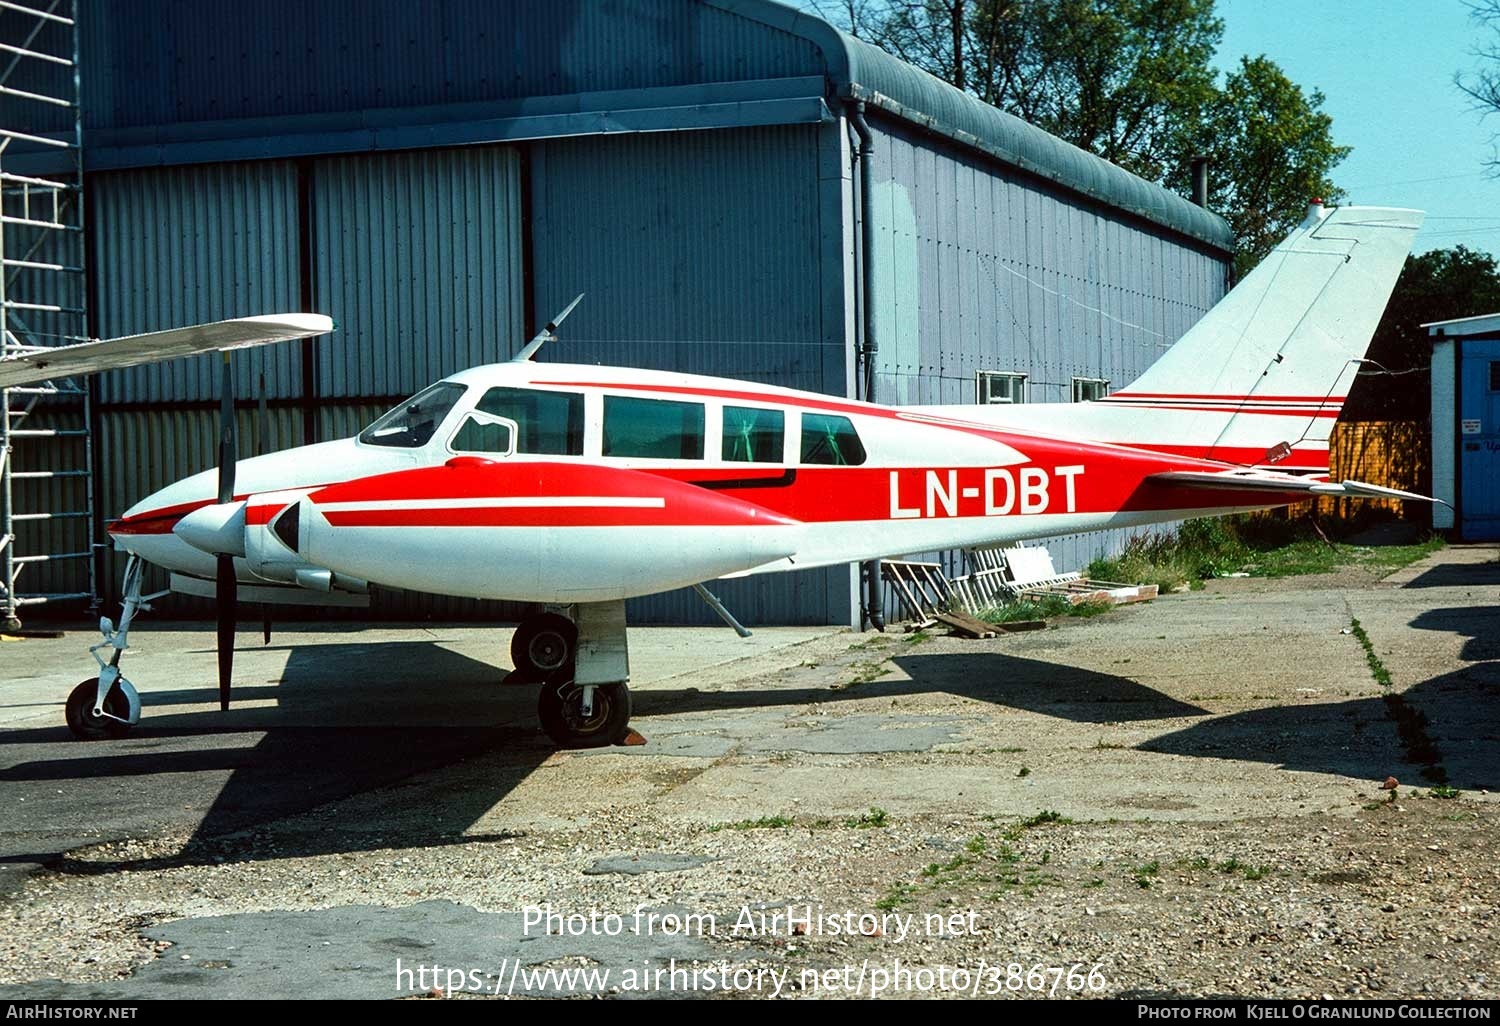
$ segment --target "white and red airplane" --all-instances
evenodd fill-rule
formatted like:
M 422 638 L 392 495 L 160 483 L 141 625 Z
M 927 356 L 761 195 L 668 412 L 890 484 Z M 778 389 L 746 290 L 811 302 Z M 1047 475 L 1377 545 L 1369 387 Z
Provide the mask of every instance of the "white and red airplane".
M 236 599 L 357 596 L 373 584 L 458 596 L 535 602 L 548 610 L 521 623 L 511 645 L 516 668 L 541 682 L 541 725 L 560 745 L 612 744 L 626 733 L 630 711 L 624 600 L 722 578 L 788 571 L 943 549 L 995 546 L 1035 538 L 1275 507 L 1317 494 L 1425 498 L 1392 489 L 1328 478 L 1329 435 L 1423 217 L 1414 210 L 1346 207 L 1326 210 L 1315 202 L 1306 221 L 1133 384 L 1099 401 L 1081 404 L 894 407 L 703 376 L 532 361 L 566 310 L 511 362 L 472 368 L 438 382 L 375 421 L 358 436 L 237 461 L 226 437 L 219 466 L 143 498 L 108 530 L 133 559 L 126 576 L 126 614 L 118 630 L 105 619 L 99 677 L 80 684 L 69 701 L 68 723 L 80 737 L 119 736 L 139 719 L 140 701 L 117 667 L 130 619 L 141 603 L 139 559 L 171 570 L 173 589 L 219 597 L 221 697 L 227 708 Z M 316 315 L 287 315 L 194 327 L 201 351 L 323 333 L 332 325 Z M 32 354 L 31 381 L 101 368 L 98 361 L 72 369 L 66 349 Z M 113 367 L 135 361 L 166 333 L 124 341 Z M 0 364 L 0 387 L 27 380 L 24 360 Z

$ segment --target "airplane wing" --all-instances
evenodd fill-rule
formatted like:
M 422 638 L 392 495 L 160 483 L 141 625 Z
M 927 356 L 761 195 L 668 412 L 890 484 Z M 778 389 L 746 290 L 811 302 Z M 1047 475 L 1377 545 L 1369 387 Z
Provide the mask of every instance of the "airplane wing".
M 1443 502 L 1435 498 L 1384 486 L 1349 480 L 1336 482 L 1310 477 L 1251 470 L 1230 470 L 1226 471 L 1170 471 L 1151 475 L 1145 480 L 1182 487 L 1275 493 L 1306 492 L 1310 496 L 1328 495 L 1360 498 L 1390 498 L 1429 502 Z
M 0 388 L 30 385 L 53 379 L 91 374 L 106 370 L 164 361 L 208 352 L 238 349 L 327 334 L 335 328 L 332 319 L 320 314 L 290 313 L 240 318 L 149 333 L 63 346 L 31 349 L 0 359 Z

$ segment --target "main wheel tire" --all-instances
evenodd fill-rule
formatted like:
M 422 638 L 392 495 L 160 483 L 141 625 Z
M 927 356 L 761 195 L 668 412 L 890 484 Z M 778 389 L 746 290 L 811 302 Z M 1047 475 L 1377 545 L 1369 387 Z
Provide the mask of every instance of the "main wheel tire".
M 80 740 L 89 741 L 122 738 L 130 732 L 131 724 L 95 714 L 94 707 L 97 694 L 98 677 L 83 681 L 73 689 L 67 700 L 65 709 L 67 725 L 73 734 Z M 129 703 L 119 686 L 115 684 L 105 698 L 104 709 L 112 716 L 125 717 L 129 716 Z
M 573 621 L 559 614 L 545 613 L 527 619 L 518 626 L 511 640 L 511 653 L 513 664 L 518 671 L 544 679 L 572 665 L 576 654 L 577 628 Z
M 570 679 L 562 681 L 543 683 L 538 702 L 538 714 L 543 731 L 560 746 L 571 748 L 591 748 L 611 745 L 623 739 L 629 728 L 631 704 L 628 686 L 622 683 L 595 686 L 592 715 L 585 717 L 582 712 L 583 687 Z

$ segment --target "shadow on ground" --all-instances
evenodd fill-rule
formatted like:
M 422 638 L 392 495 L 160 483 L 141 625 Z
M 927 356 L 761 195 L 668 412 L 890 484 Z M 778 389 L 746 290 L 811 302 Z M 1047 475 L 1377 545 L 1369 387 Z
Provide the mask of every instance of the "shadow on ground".
M 1443 563 L 1430 568 L 1401 586 L 1405 588 L 1470 587 L 1500 586 L 1500 560 L 1483 563 Z
M 1260 709 L 1213 719 L 1142 744 L 1141 750 L 1183 755 L 1257 760 L 1296 769 L 1381 780 L 1389 775 L 1421 787 L 1439 783 L 1470 790 L 1500 788 L 1500 641 L 1494 629 L 1500 622 L 1500 606 L 1437 608 L 1420 614 L 1409 623 L 1413 628 L 1453 633 L 1466 638 L 1459 657 L 1471 664 L 1383 696 L 1334 703 Z M 1437 750 L 1436 758 L 1412 759 L 1398 738 L 1398 710 L 1423 717 L 1417 729 Z M 1437 567 L 1437 570 L 1472 571 L 1474 566 Z M 1396 710 L 1387 699 L 1401 699 Z

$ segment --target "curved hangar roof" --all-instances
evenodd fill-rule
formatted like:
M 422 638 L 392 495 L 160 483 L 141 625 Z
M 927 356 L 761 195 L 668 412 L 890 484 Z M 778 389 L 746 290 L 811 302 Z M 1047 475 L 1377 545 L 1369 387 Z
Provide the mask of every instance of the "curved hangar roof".
M 300 0 L 262 0 L 256 18 L 247 20 L 222 7 L 146 0 L 142 6 L 171 12 L 171 18 L 143 17 L 122 5 L 84 5 L 87 164 L 91 170 L 488 143 L 618 132 L 643 132 L 827 121 L 830 101 L 852 99 L 1070 190 L 1225 252 L 1233 247 L 1226 221 L 1170 192 L 982 102 L 813 16 L 772 0 L 570 0 L 499 2 L 375 0 L 376 15 L 352 0 L 307 5 Z M 13 170 L 43 174 L 53 151 L 22 153 L 12 147 Z M 38 134 L 63 127 L 38 123 Z
M 707 4 L 800 36 L 816 45 L 825 58 L 831 84 L 837 96 L 860 101 L 1072 190 L 1228 252 L 1233 246 L 1233 233 L 1225 219 L 1178 195 L 998 109 L 867 43 L 840 31 L 823 20 L 770 0 L 701 0 Z

